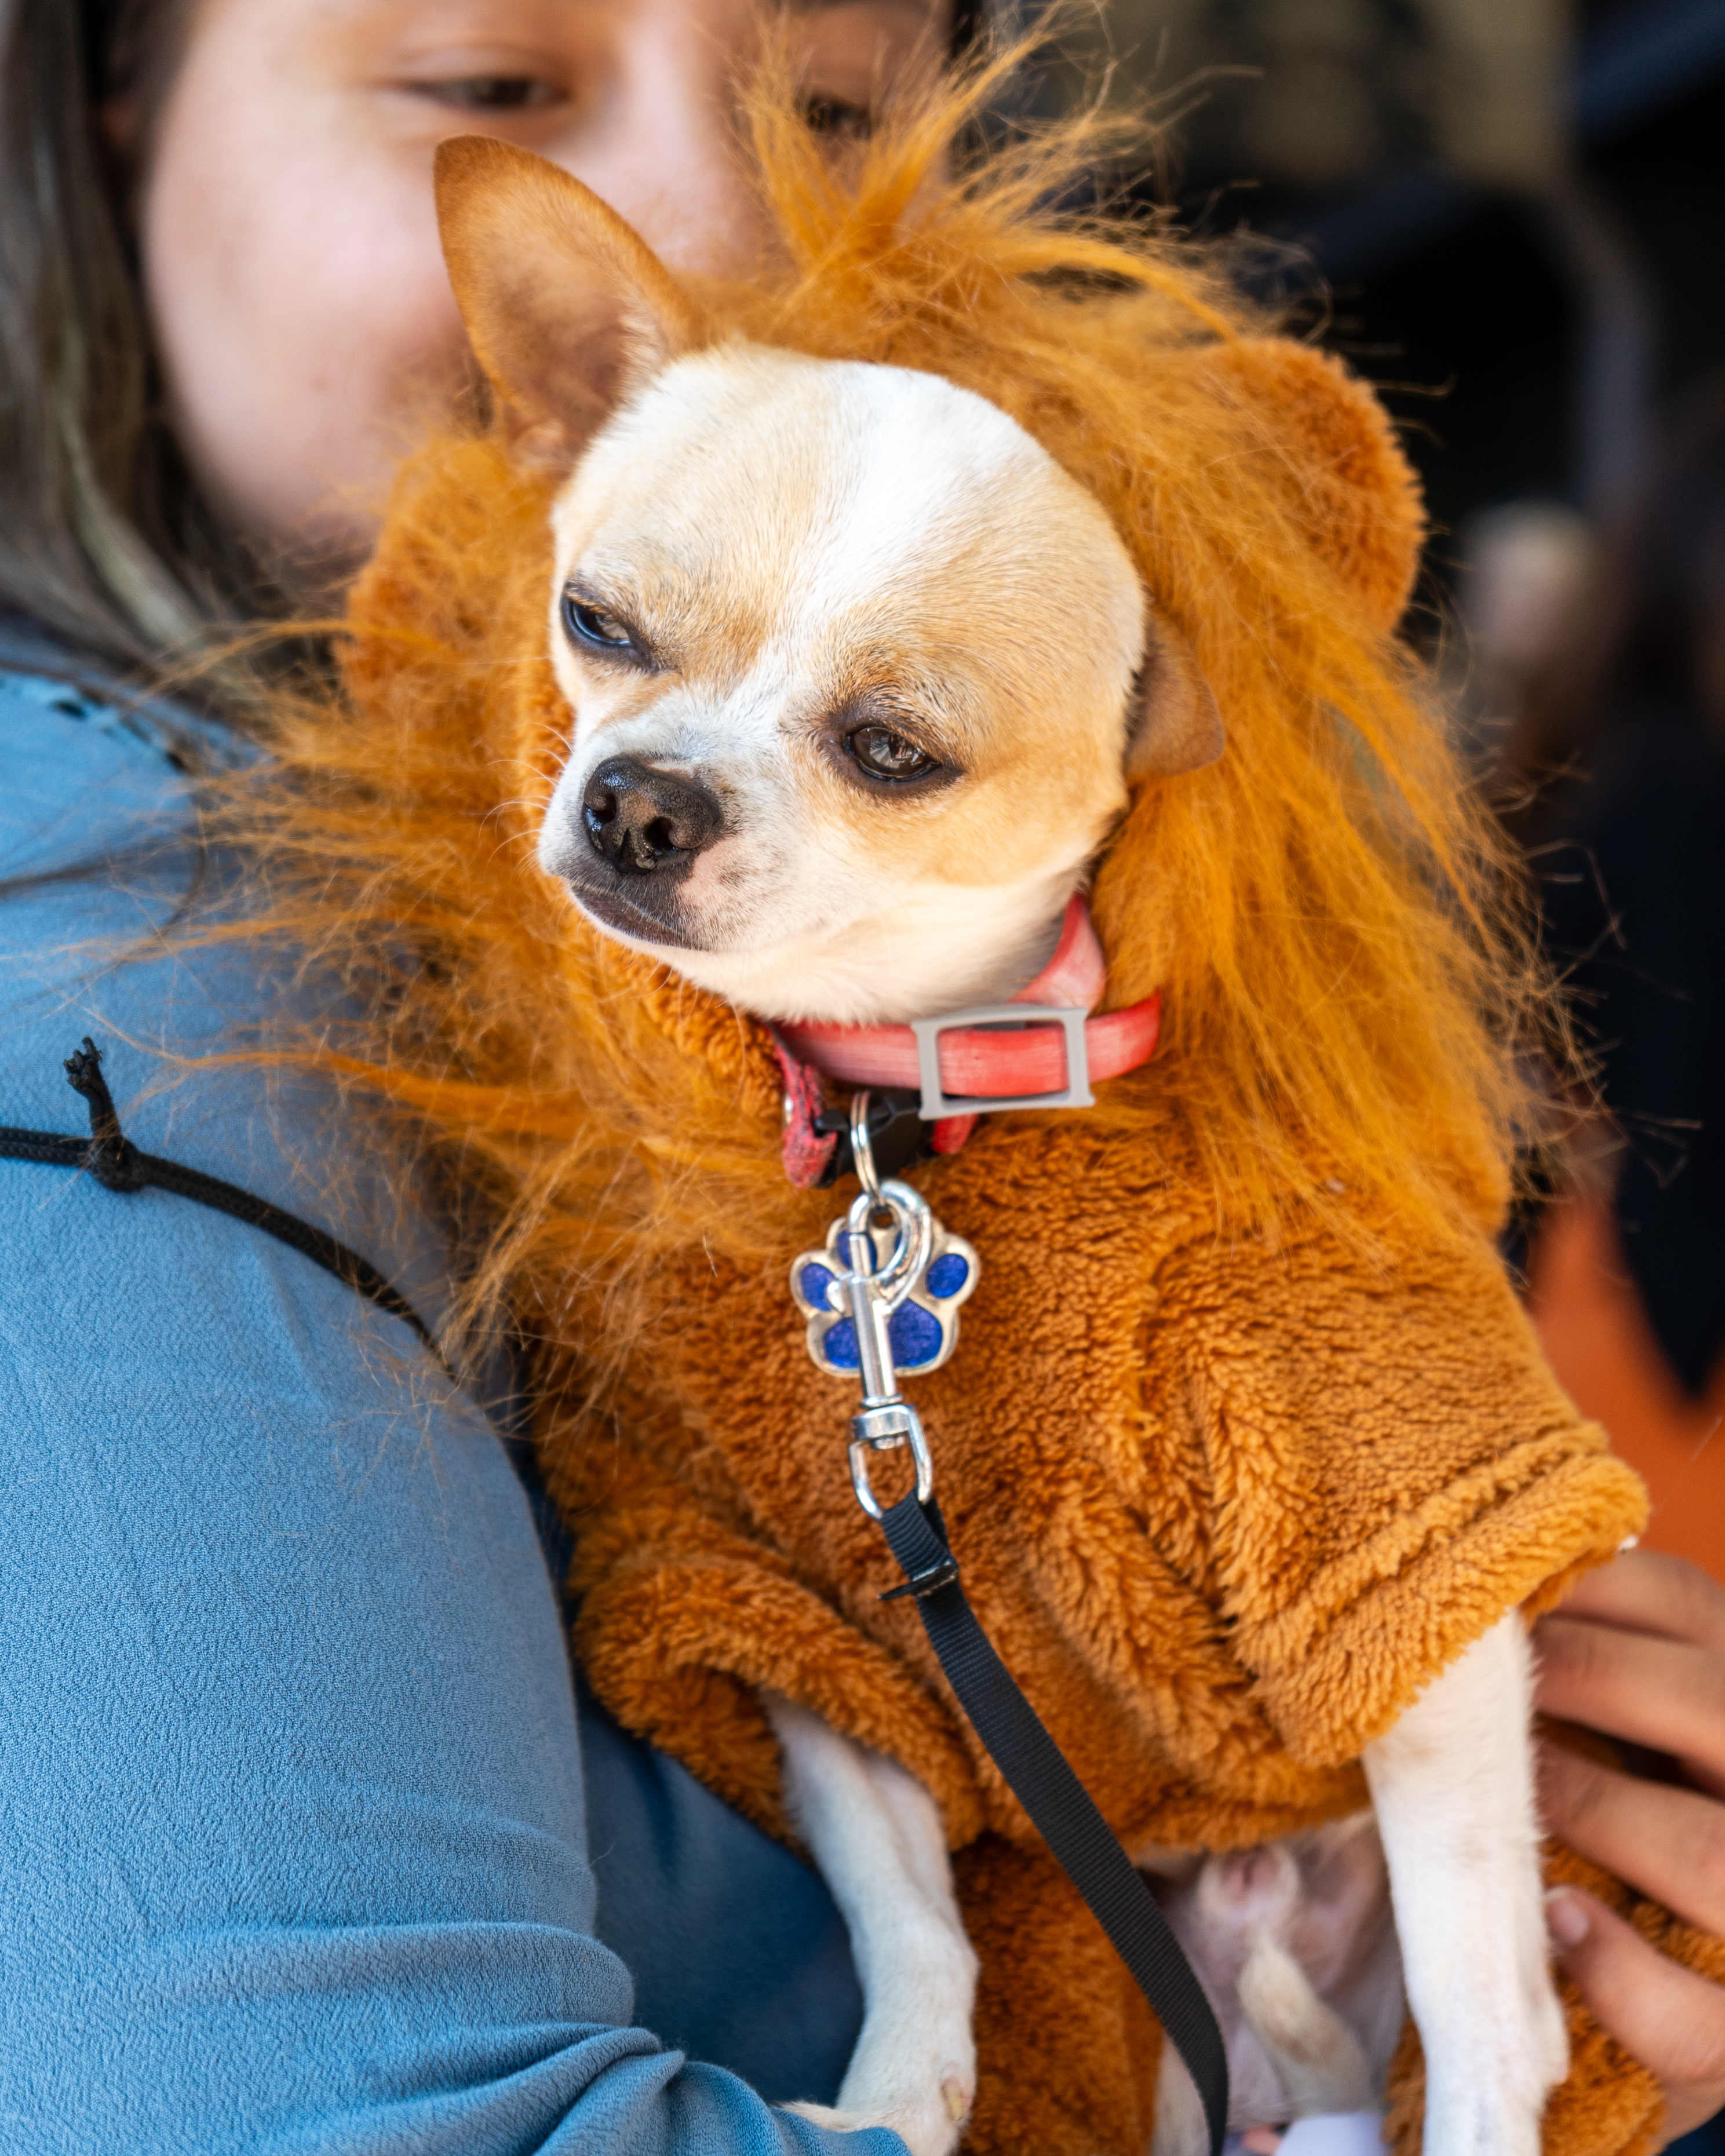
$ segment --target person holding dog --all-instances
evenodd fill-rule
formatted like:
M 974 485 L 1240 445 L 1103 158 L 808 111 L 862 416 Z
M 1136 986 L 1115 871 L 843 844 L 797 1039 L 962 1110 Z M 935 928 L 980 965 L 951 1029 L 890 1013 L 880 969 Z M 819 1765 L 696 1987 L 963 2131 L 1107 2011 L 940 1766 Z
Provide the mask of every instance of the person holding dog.
M 812 2148 L 829 2138 L 762 2101 L 829 2093 L 855 2036 L 857 1996 L 842 1927 L 814 1876 L 662 1760 L 577 1705 L 530 1505 L 491 1424 L 424 1365 L 400 1323 L 239 1220 L 0 1161 L 0 1435 L 8 1450 L 4 2047 L 0 2110 L 32 2147 Z M 377 1264 L 434 1322 L 454 1300 L 434 1219 L 403 1243 L 394 1191 L 367 1183 L 362 1131 L 320 1094 L 205 1072 L 141 1100 L 153 1051 L 207 1053 L 285 998 L 337 992 L 249 955 L 165 944 L 201 859 L 187 778 L 244 752 L 249 682 L 235 668 L 198 711 L 156 695 L 208 635 L 343 578 L 363 556 L 380 488 L 419 420 L 468 393 L 470 365 L 435 240 L 428 171 L 440 136 L 494 131 L 565 163 L 685 264 L 747 259 L 752 210 L 729 153 L 733 78 L 755 32 L 742 0 L 16 0 L 3 20 L 0 461 L 0 1122 L 72 1129 L 59 1064 L 90 1033 L 137 1141 L 316 1219 Z M 1685 1763 L 1681 1788 L 1554 1755 L 1547 1807 L 1567 1838 L 1702 1925 L 1721 1931 L 1725 1596 L 1669 1561 L 1631 1557 L 1585 1587 L 1544 1630 L 1546 1705 Z M 1725 1999 L 1654 1954 L 1599 1905 L 1570 1894 L 1553 1907 L 1559 1956 L 1603 2020 L 1664 2078 L 1676 2131 L 1725 2099 Z M 814 115 L 842 134 L 900 71 L 929 64 L 953 26 L 920 0 L 836 0 L 793 12 Z

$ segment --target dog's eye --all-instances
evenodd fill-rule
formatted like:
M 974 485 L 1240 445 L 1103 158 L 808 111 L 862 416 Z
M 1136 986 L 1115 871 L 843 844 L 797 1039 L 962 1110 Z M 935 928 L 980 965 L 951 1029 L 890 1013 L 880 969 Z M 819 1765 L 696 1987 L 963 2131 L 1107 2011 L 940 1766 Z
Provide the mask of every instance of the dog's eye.
M 867 724 L 856 728 L 845 737 L 845 747 L 852 757 L 870 776 L 891 781 L 903 781 L 920 778 L 940 768 L 939 762 L 907 739 L 880 724 Z
M 639 648 L 630 630 L 614 614 L 566 592 L 562 608 L 566 625 L 573 640 L 619 654 L 639 653 Z

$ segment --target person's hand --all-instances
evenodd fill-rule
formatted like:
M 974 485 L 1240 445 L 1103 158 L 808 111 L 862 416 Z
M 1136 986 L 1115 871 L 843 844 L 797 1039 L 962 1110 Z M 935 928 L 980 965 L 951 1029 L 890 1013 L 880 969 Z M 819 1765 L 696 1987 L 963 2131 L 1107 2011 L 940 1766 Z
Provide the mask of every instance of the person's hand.
M 1681 1779 L 1671 1784 L 1598 1766 L 1549 1742 L 1540 1747 L 1540 1791 L 1545 1823 L 1574 1848 L 1704 1931 L 1725 1935 L 1725 1591 L 1692 1563 L 1652 1553 L 1632 1552 L 1585 1578 L 1560 1608 L 1536 1627 L 1538 1661 L 1537 1703 L 1544 1712 L 1669 1757 Z M 1594 1897 L 1567 1887 L 1548 1897 L 1548 1916 L 1555 1958 L 1604 2028 L 1657 2076 L 1666 2093 L 1667 2136 L 1686 2133 L 1725 2107 L 1725 1990 L 1667 1959 Z

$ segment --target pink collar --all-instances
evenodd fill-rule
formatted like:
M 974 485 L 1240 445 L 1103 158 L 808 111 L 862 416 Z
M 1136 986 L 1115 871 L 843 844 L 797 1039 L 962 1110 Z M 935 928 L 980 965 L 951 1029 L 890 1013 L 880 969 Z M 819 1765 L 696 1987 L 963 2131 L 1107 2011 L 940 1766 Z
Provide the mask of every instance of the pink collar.
M 780 1024 L 773 1032 L 786 1088 L 785 1168 L 791 1183 L 803 1188 L 818 1185 L 837 1144 L 837 1135 L 815 1127 L 823 1104 L 819 1073 L 854 1086 L 922 1091 L 922 1117 L 934 1123 L 931 1140 L 937 1153 L 955 1152 L 968 1137 L 980 1113 L 1011 1107 L 1091 1106 L 1089 1086 L 1140 1066 L 1154 1054 L 1159 1031 L 1159 995 L 1099 1018 L 1086 1017 L 1106 986 L 1106 962 L 1084 899 L 1076 893 L 1068 903 L 1057 947 L 1045 968 L 1006 1005 L 982 1007 L 912 1024 L 842 1025 L 816 1022 Z M 1025 1019 L 1018 1006 L 1048 1008 L 1046 1024 Z

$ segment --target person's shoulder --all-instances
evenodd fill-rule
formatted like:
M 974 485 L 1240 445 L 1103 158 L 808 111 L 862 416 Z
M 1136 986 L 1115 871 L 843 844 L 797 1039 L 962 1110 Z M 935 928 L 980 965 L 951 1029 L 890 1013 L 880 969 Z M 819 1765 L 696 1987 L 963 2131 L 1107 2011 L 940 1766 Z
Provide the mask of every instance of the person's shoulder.
M 188 772 L 193 763 L 225 760 L 231 753 L 225 729 L 157 700 L 128 691 L 49 644 L 0 632 L 0 880 L 60 873 L 183 824 L 189 811 Z
M 0 1127 L 66 1137 L 84 1132 L 88 1111 L 67 1086 L 67 1062 L 87 1035 L 98 1046 L 126 1137 L 145 1151 L 229 1183 L 358 1249 L 434 1324 L 448 1305 L 447 1256 L 407 1173 L 362 1114 L 313 1078 L 260 1065 L 257 1050 L 272 1026 L 320 1024 L 341 991 L 267 942 L 244 934 L 244 867 L 208 845 L 198 822 L 198 775 L 248 752 L 244 742 L 193 713 L 109 692 L 48 654 L 33 662 L 8 654 L 0 632 Z M 354 1293 L 254 1227 L 176 1195 L 120 1195 L 16 1155 L 0 1158 L 0 1237 L 15 1263 L 0 1268 L 0 1303 L 28 1306 L 33 1269 L 64 1271 L 82 1236 L 131 1249 L 131 1293 L 226 1307 L 239 1297 L 253 1325 L 264 1308 L 316 1303 L 321 1324 L 347 1325 Z
M 0 1122 L 21 1122 L 23 1109 L 60 1108 L 63 1086 L 45 1087 L 40 1070 L 54 1070 L 97 1016 L 98 984 L 106 981 L 120 1028 L 127 1032 L 153 1008 L 185 1011 L 184 982 L 136 962 L 182 903 L 195 870 L 190 846 L 193 811 L 186 767 L 167 715 L 103 690 L 67 654 L 0 631 L 0 1078 L 10 1110 Z

